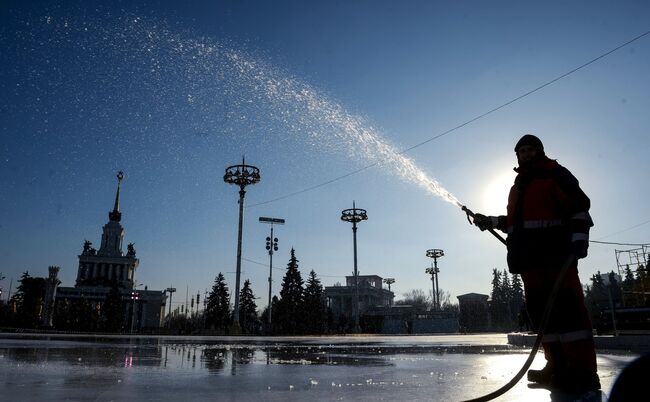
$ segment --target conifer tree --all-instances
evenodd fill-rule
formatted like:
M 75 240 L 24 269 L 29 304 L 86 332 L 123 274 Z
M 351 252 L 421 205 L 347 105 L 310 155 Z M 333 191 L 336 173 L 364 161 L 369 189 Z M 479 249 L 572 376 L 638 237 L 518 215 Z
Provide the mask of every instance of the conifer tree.
M 254 334 L 258 332 L 259 328 L 259 321 L 257 312 L 257 308 L 254 295 L 251 288 L 249 279 L 246 279 L 240 293 L 240 300 L 239 321 L 242 328 L 246 334 Z
M 46 283 L 45 278 L 33 277 L 32 278 L 27 271 L 22 274 L 17 291 L 11 299 L 11 303 L 15 303 L 17 314 L 17 322 L 20 327 L 29 328 L 35 328 L 40 325 L 41 313 L 45 297 Z
M 502 284 L 501 274 L 495 267 L 493 270 L 492 291 L 490 309 L 492 320 L 493 326 L 497 329 L 503 329 L 504 323 L 504 317 L 503 306 L 505 298 L 504 291 Z
M 519 306 L 524 303 L 524 293 L 523 286 L 520 275 L 516 274 L 513 274 L 512 279 L 512 286 L 511 284 L 513 302 L 517 308 L 515 311 L 517 311 Z
M 215 279 L 215 281 L 211 291 L 208 296 L 205 310 L 206 320 L 206 327 L 212 329 L 227 330 L 230 324 L 231 319 L 230 308 L 230 297 L 229 290 L 226 284 L 223 274 L 219 272 Z
M 298 261 L 295 256 L 295 251 L 292 247 L 291 256 L 283 281 L 277 308 L 277 318 L 273 317 L 275 321 L 274 326 L 276 330 L 283 334 L 300 334 L 304 329 L 303 321 L 304 305 L 304 297 L 303 280 L 298 269 Z
M 592 320 L 596 323 L 601 311 L 607 308 L 608 302 L 605 285 L 600 271 L 599 271 L 590 278 L 591 286 L 585 286 L 585 303 L 588 310 L 590 311 Z
M 517 311 L 513 311 L 512 308 L 513 294 L 508 272 L 504 269 L 502 276 L 502 292 L 503 298 L 501 308 L 504 319 L 504 323 L 505 329 L 511 329 L 515 322 Z
M 520 327 L 526 327 L 526 322 L 528 319 L 527 311 L 524 311 L 525 307 L 525 303 L 523 285 L 520 277 L 517 273 L 512 275 L 511 295 L 511 301 L 510 303 L 514 321 L 516 319 Z M 519 322 L 519 318 L 521 317 L 521 322 Z
M 635 289 L 635 285 L 636 281 L 633 273 L 629 265 L 626 265 L 626 267 L 624 270 L 624 278 L 622 282 L 623 291 L 625 294 L 629 294 L 634 295 L 630 298 L 629 296 L 625 299 L 626 307 L 635 306 L 639 304 L 636 299 L 637 299 L 636 294 L 632 293 Z
M 304 293 L 305 317 L 305 332 L 309 334 L 321 334 L 325 333 L 327 326 L 327 310 L 323 295 L 323 287 L 314 270 L 311 270 L 306 284 Z

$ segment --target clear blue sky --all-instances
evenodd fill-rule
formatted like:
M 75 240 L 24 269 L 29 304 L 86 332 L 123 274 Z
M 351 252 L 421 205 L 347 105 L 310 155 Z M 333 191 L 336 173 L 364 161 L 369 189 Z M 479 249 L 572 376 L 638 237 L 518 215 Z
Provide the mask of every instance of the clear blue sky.
M 122 206 L 125 243 L 134 242 L 141 262 L 135 278 L 153 290 L 176 286 L 175 301 L 210 287 L 217 273 L 223 271 L 232 290 L 235 280 L 237 224 L 237 189 L 222 182 L 225 167 L 245 160 L 261 169 L 262 182 L 247 189 L 242 280 L 250 279 L 260 307 L 266 305 L 268 264 L 264 241 L 270 227 L 258 223 L 258 216 L 283 217 L 287 224 L 276 229 L 280 249 L 274 256 L 275 294 L 293 246 L 304 277 L 313 268 L 327 286 L 352 273 L 352 225 L 340 221 L 340 210 L 356 205 L 368 211 L 369 220 L 360 224 L 357 238 L 360 273 L 394 277 L 397 296 L 412 289 L 430 290 L 425 249 L 442 248 L 446 254 L 440 261 L 440 287 L 454 296 L 470 292 L 489 293 L 492 268 L 505 269 L 505 248 L 492 237 L 469 226 L 462 211 L 396 174 L 400 163 L 384 163 L 383 143 L 399 151 L 438 135 L 519 96 L 650 30 L 650 6 L 646 1 L 598 2 L 415 2 L 362 1 L 346 2 L 253 1 L 157 2 L 70 2 L 56 6 L 43 2 L 4 1 L 0 7 L 0 271 L 7 277 L 0 285 L 6 290 L 27 269 L 33 276 L 46 276 L 48 265 L 60 265 L 62 285 L 73 286 L 84 238 L 98 245 L 113 202 L 116 170 L 123 170 Z M 503 214 L 515 164 L 513 145 L 523 133 L 535 133 L 544 141 L 547 153 L 573 172 L 592 201 L 593 239 L 613 242 L 650 243 L 648 175 L 650 168 L 650 35 L 574 73 L 502 109 L 404 154 L 420 169 L 476 212 Z M 615 246 L 592 244 L 589 257 L 580 264 L 581 279 L 616 268 Z M 377 161 L 379 165 L 321 187 L 276 201 L 266 202 L 334 179 Z

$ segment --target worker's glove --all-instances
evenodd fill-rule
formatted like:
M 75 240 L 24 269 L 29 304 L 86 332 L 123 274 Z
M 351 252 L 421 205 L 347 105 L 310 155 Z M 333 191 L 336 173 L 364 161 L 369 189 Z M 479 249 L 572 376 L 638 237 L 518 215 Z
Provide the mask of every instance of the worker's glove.
M 588 253 L 588 247 L 589 245 L 588 240 L 574 240 L 572 243 L 572 251 L 576 259 L 581 259 L 586 257 Z
M 493 229 L 497 226 L 498 222 L 498 218 L 493 216 L 486 216 L 478 213 L 474 215 L 473 222 L 482 232 L 489 229 Z

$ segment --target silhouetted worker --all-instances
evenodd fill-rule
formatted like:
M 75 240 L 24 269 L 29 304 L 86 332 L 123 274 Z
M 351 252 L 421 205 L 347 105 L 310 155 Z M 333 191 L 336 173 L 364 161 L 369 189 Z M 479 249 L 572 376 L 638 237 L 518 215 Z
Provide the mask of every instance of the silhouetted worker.
M 518 174 L 510 191 L 506 216 L 485 216 L 477 213 L 473 222 L 482 230 L 495 228 L 507 233 L 507 257 L 509 272 L 521 275 L 524 286 L 526 305 L 534 330 L 538 331 L 541 319 L 552 289 L 563 266 L 571 258 L 570 266 L 561 284 L 542 341 L 547 363 L 542 370 L 528 370 L 528 381 L 570 392 L 586 392 L 600 389 L 591 321 L 584 303 L 584 296 L 577 269 L 577 260 L 587 256 L 589 230 L 593 223 L 589 214 L 590 200 L 580 188 L 578 181 L 568 170 L 546 156 L 542 142 L 535 135 L 526 134 L 518 141 L 515 148 L 519 166 L 515 170 Z

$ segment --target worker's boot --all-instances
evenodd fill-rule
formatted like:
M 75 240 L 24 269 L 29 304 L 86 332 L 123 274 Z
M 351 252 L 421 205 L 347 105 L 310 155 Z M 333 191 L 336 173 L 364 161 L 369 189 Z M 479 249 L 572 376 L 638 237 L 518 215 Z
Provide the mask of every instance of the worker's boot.
M 527 378 L 529 382 L 536 383 L 542 385 L 551 385 L 555 373 L 555 369 L 547 362 L 546 366 L 540 370 L 529 369 L 527 373 Z
M 574 370 L 567 368 L 554 374 L 551 382 L 551 386 L 565 392 L 580 393 L 580 394 L 592 391 L 597 391 L 601 389 L 601 386 L 598 375 L 595 371 L 585 370 Z
M 553 386 L 565 391 L 576 392 L 586 392 L 599 390 L 601 386 L 597 372 L 596 357 L 593 338 L 590 338 L 561 344 L 567 361 L 566 369 L 556 371 L 552 381 Z
M 547 361 L 546 366 L 540 370 L 528 370 L 527 375 L 528 381 L 542 385 L 552 385 L 555 374 L 565 366 L 562 351 L 562 345 L 558 342 L 548 342 L 546 343 L 542 343 L 544 350 L 545 357 Z

